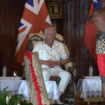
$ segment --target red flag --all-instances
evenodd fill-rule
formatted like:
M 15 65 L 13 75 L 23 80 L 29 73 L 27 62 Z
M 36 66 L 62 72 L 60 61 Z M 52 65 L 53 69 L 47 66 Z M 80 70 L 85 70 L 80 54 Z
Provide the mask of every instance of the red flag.
M 86 46 L 90 53 L 96 61 L 96 29 L 94 24 L 89 22 L 88 20 L 85 26 L 85 34 L 84 41 Z
M 96 60 L 96 32 L 97 34 L 96 30 L 97 31 L 95 26 L 94 23 L 92 23 L 88 20 L 85 26 L 85 30 L 84 35 L 85 33 L 84 38 L 84 42 L 91 55 L 92 55 L 95 60 Z M 94 9 L 93 3 L 90 8 L 89 15 L 90 17 L 93 13 Z
M 96 60 L 96 35 L 97 31 L 95 26 L 94 23 L 90 23 L 88 20 L 85 26 L 85 31 L 84 40 L 85 44 L 89 51 L 91 53 L 95 60 Z M 102 8 L 102 5 L 101 0 L 91 0 L 92 3 L 91 6 L 89 13 L 89 17 L 90 16 L 93 14 L 94 10 L 94 9 L 98 9 Z
M 29 34 L 32 33 L 37 33 L 44 30 L 47 27 L 51 25 L 50 20 L 48 14 L 48 13 L 45 2 L 44 0 L 26 0 L 25 6 L 22 18 L 21 19 L 19 27 L 18 42 L 16 50 L 16 57 L 18 62 L 21 63 L 22 63 L 23 59 L 23 57 L 26 46 L 28 39 Z

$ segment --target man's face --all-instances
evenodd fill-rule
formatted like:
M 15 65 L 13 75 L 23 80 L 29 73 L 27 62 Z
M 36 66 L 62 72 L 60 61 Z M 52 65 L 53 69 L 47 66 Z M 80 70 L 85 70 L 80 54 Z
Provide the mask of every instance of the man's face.
M 105 27 L 104 29 L 105 25 L 105 17 L 102 13 L 101 15 L 94 16 L 94 19 L 95 25 L 98 31 L 100 31 L 105 32 Z M 99 14 L 100 14 L 100 13 L 99 12 Z
M 53 30 L 50 30 L 47 32 L 45 42 L 50 46 L 52 46 L 54 42 L 56 35 L 56 34 L 55 30 L 51 29 Z
M 102 8 L 105 8 L 105 0 L 102 0 Z

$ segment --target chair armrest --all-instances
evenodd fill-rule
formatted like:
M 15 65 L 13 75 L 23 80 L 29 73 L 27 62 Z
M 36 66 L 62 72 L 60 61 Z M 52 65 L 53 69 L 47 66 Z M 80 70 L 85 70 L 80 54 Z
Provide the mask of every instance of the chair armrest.
M 68 72 L 70 72 L 70 73 L 74 79 L 75 76 L 76 77 L 77 72 L 75 68 L 75 64 L 71 62 L 69 62 L 65 64 L 65 67 Z
M 67 70 L 68 70 L 74 67 L 74 64 L 71 62 L 69 62 L 65 64 L 66 71 Z

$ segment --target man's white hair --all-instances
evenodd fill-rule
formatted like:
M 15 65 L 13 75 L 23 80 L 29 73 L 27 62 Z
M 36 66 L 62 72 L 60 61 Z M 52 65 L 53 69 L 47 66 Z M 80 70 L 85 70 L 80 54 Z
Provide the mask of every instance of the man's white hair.
M 49 27 L 48 27 L 44 30 L 44 34 L 47 34 L 50 30 L 54 30 L 56 33 L 56 31 L 55 27 L 51 26 Z

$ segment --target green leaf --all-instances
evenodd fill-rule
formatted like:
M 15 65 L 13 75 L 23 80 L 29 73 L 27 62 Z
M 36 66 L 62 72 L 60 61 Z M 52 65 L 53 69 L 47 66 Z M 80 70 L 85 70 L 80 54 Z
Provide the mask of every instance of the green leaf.
M 32 105 L 32 103 L 29 103 L 27 100 L 26 101 L 24 96 L 20 94 L 15 94 L 17 95 L 14 95 L 10 97 L 8 105 L 18 105 L 16 104 L 20 103 L 20 105 Z M 6 102 L 6 97 L 11 95 L 9 93 L 7 90 L 8 87 L 4 89 L 0 94 L 0 105 L 7 105 Z

